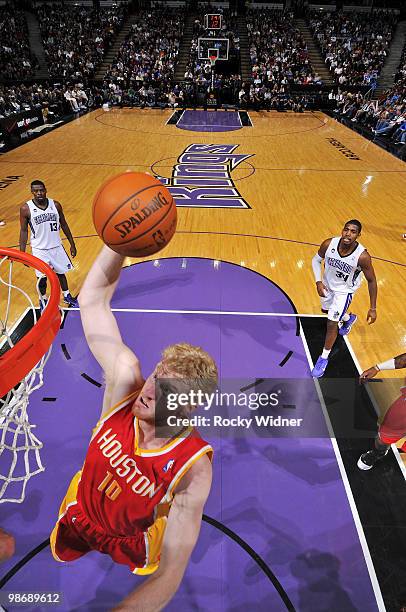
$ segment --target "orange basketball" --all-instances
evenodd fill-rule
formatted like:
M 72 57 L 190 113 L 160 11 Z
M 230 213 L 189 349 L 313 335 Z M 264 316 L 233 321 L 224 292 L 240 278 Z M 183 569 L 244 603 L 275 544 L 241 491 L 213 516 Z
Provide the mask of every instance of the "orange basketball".
M 113 177 L 104 183 L 98 191 L 93 201 L 93 220 L 96 231 L 105 244 L 115 251 L 123 255 L 133 257 L 143 257 L 151 255 L 163 249 L 169 242 L 175 233 L 177 221 L 177 214 L 175 201 L 166 187 L 157 179 L 145 173 L 133 172 L 128 172 Z

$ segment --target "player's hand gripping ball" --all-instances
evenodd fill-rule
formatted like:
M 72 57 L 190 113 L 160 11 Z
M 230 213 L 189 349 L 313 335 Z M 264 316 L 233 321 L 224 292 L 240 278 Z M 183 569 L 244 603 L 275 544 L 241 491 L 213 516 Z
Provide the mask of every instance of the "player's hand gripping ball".
M 95 196 L 93 204 L 93 220 L 96 231 L 105 244 L 121 255 L 132 257 L 143 257 L 151 255 L 163 249 L 169 242 L 175 233 L 177 222 L 176 204 L 170 192 L 159 180 L 145 173 L 133 172 L 127 172 L 111 178 L 102 185 Z

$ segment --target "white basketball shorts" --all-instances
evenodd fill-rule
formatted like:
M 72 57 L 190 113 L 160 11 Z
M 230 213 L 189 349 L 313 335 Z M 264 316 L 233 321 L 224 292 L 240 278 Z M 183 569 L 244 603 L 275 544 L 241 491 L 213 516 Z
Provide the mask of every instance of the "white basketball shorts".
M 73 269 L 73 265 L 70 259 L 62 245 L 49 249 L 40 249 L 32 248 L 32 254 L 46 263 L 58 274 L 64 274 L 69 270 Z M 40 278 L 44 276 L 39 270 L 35 270 L 37 277 Z
M 320 297 L 321 309 L 328 312 L 328 319 L 336 322 L 340 321 L 348 309 L 351 303 L 353 295 L 352 293 L 337 293 L 328 289 L 327 294 L 324 298 Z

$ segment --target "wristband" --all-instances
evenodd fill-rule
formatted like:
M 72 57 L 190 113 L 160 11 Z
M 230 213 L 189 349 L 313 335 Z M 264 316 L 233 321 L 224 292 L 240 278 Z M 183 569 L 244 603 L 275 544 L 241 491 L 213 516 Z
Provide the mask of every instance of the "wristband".
M 393 358 L 386 361 L 375 365 L 375 369 L 376 368 L 379 370 L 389 370 L 396 369 L 395 363 L 395 359 Z

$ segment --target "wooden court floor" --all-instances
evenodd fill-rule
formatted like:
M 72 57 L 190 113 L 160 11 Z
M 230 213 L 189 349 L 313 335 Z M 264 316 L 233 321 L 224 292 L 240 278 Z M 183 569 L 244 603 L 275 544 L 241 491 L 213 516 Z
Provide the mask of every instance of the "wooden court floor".
M 361 240 L 372 256 L 379 287 L 377 323 L 367 326 L 365 319 L 369 302 L 366 282 L 359 290 L 353 304 L 360 317 L 349 338 L 362 368 L 405 351 L 406 339 L 405 289 L 406 283 L 406 243 L 401 237 L 405 229 L 406 164 L 322 113 L 307 112 L 302 114 L 267 112 L 250 113 L 253 126 L 227 132 L 199 132 L 182 130 L 174 125 L 166 125 L 173 111 L 116 109 L 108 111 L 97 110 L 40 137 L 0 157 L 0 216 L 7 225 L 0 228 L 0 245 L 9 247 L 19 245 L 19 207 L 30 195 L 29 184 L 34 179 L 43 179 L 48 189 L 48 196 L 60 201 L 75 239 L 78 251 L 74 271 L 68 275 L 72 294 L 78 294 L 84 278 L 101 244 L 92 225 L 91 212 L 92 199 L 100 184 L 112 175 L 129 170 L 151 172 L 170 178 L 179 157 L 191 144 L 236 144 L 235 154 L 250 155 L 231 172 L 233 184 L 250 208 L 178 208 L 178 232 L 171 243 L 162 253 L 163 257 L 205 257 L 237 263 L 269 277 L 289 295 L 300 313 L 319 313 L 319 303 L 311 268 L 311 257 L 324 239 L 338 234 L 346 220 L 357 217 L 364 225 Z M 35 297 L 33 276 L 25 269 L 19 278 L 23 288 Z M 3 309 L 5 292 L 3 287 L 1 291 Z

